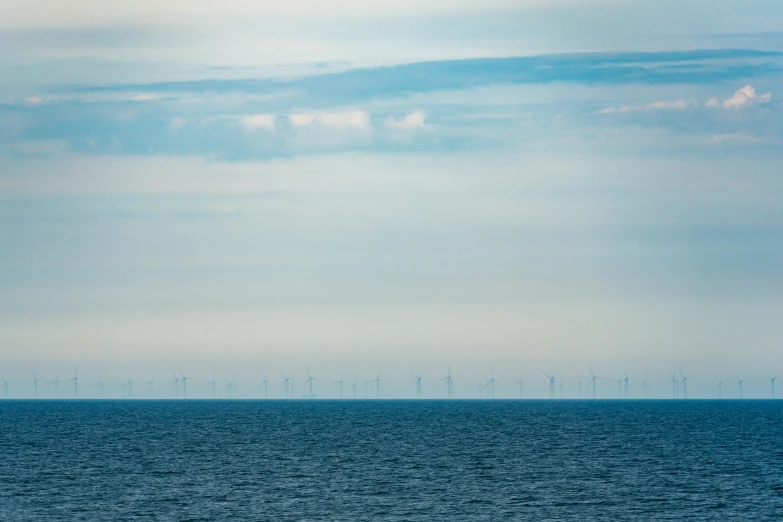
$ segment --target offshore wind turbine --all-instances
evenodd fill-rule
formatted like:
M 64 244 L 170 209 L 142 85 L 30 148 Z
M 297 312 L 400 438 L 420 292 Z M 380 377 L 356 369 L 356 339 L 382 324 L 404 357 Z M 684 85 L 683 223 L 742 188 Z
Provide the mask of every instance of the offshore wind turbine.
M 376 399 L 380 398 L 379 397 L 380 376 L 380 371 L 379 371 L 375 379 L 367 381 L 365 382 L 368 383 L 375 383 L 376 385 Z
M 172 374 L 174 378 L 173 383 L 171 387 L 175 390 L 175 398 L 179 399 L 179 379 L 174 371 L 172 369 Z
M 739 392 L 739 398 L 742 399 L 743 397 L 743 381 L 735 372 L 734 374 L 738 382 Z
M 355 374 L 353 382 L 349 385 L 352 387 L 353 393 L 353 399 L 356 399 L 357 397 L 357 375 Z
M 344 376 L 345 372 L 344 370 L 339 381 L 335 381 L 334 384 L 339 384 L 340 386 L 340 397 L 342 400 L 343 396 L 343 392 Z
M 411 373 L 411 376 L 415 379 L 416 389 L 416 398 L 421 398 L 421 381 L 426 372 L 419 375 L 418 375 Z
M 676 378 L 676 374 L 677 373 L 673 372 L 671 380 L 666 383 L 668 384 L 672 384 L 672 388 L 673 398 L 677 398 L 679 389 L 679 382 Z
M 644 381 L 641 383 L 643 388 L 643 396 L 646 400 L 647 396 L 647 378 L 648 374 L 646 372 L 645 376 Z
M 715 378 L 718 384 L 718 388 L 719 398 L 722 398 L 722 391 L 723 381 L 722 381 L 716 377 Z
M 554 374 L 555 375 L 550 375 L 545 372 L 541 372 L 549 379 L 550 399 L 555 399 L 556 397 L 556 383 L 555 379 L 559 372 Z
M 592 384 L 593 390 L 593 398 L 596 399 L 597 397 L 596 388 L 596 384 L 598 379 L 601 379 L 601 377 L 595 375 L 590 365 L 588 365 L 589 370 L 591 374 L 591 379 L 588 384 L 588 385 Z
M 212 399 L 215 399 L 216 393 L 215 394 L 216 385 L 215 376 L 215 372 L 213 372 L 213 378 L 210 382 L 206 383 L 211 386 L 212 394 Z
M 37 400 L 38 396 L 38 385 L 39 381 L 36 376 L 34 372 L 32 370 L 33 380 L 34 396 Z
M 451 365 L 449 365 L 447 376 L 444 378 L 439 380 L 438 382 L 443 382 L 445 381 L 447 389 L 447 397 L 452 400 L 453 394 L 453 385 Z
M 100 397 L 103 398 L 104 396 L 104 387 L 106 383 L 104 381 L 103 382 L 101 377 L 100 376 L 98 380 L 95 384 L 98 388 L 98 392 Z
M 776 379 L 782 376 L 783 376 L 783 374 L 778 374 L 777 376 L 773 377 L 765 371 L 764 370 L 765 375 L 770 379 L 771 389 L 771 395 L 772 399 L 775 399 L 775 383 Z
M 621 398 L 622 398 L 621 390 L 622 378 L 618 379 L 610 379 L 613 381 L 617 382 L 618 386 L 618 399 Z
M 74 385 L 74 398 L 78 398 L 78 368 L 79 368 L 78 364 L 77 364 L 73 378 L 67 380 L 66 382 L 70 382 L 73 381 Z
M 625 399 L 628 399 L 629 391 L 629 377 L 627 371 L 626 371 L 623 379 L 624 383 L 624 395 Z
M 683 398 L 687 400 L 687 383 L 688 377 L 684 375 L 680 367 L 678 365 L 678 369 L 680 372 L 681 376 L 681 380 L 683 392 Z
M 306 369 L 308 377 L 303 386 L 309 386 L 309 393 L 308 398 L 312 399 L 313 397 L 314 399 L 313 389 L 313 385 L 314 379 L 311 374 L 309 370 L 309 368 L 306 364 Z
M 280 370 L 281 376 L 282 374 L 284 380 L 285 396 L 287 398 L 289 398 L 289 389 L 292 377 L 288 377 L 281 371 Z
M 0 380 L 2 380 L 4 388 L 4 398 L 8 400 L 8 397 L 9 381 L 6 380 L 2 374 L 0 374 Z
M 521 372 L 520 375 L 520 380 L 515 383 L 519 385 L 519 397 L 522 398 L 523 396 L 523 377 Z
M 490 379 L 486 381 L 486 387 L 488 390 L 491 399 L 495 399 L 495 386 L 496 380 L 493 375 L 491 367 L 489 371 L 490 375 Z
M 582 374 L 580 371 L 579 379 L 580 380 L 576 383 L 578 387 L 579 393 L 579 398 L 581 399 L 583 398 L 582 387 L 583 384 L 582 379 Z
M 177 368 L 180 374 L 182 387 L 183 391 L 183 398 L 187 400 L 187 382 L 190 377 L 185 376 L 181 370 L 179 366 L 177 366 Z
M 262 371 L 262 375 L 263 379 L 259 386 L 264 388 L 264 398 L 267 399 L 268 397 L 268 379 L 266 378 L 265 371 Z M 214 376 L 213 379 L 214 381 Z M 213 393 L 214 395 L 214 390 Z
M 151 399 L 154 395 L 154 377 L 148 381 L 140 382 L 139 384 L 149 385 L 150 395 Z
M 127 385 L 129 392 L 129 398 L 132 398 L 133 382 L 129 373 L 128 371 L 128 381 L 122 385 L 123 390 Z
M 55 392 L 55 398 L 59 398 L 59 372 L 56 376 L 55 380 L 51 381 L 52 384 L 54 384 Z

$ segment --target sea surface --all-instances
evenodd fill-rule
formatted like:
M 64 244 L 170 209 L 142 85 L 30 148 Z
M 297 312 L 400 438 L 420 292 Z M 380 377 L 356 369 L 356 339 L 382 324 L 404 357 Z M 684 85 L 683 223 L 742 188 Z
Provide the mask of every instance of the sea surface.
M 205 521 L 240 520 L 381 520 L 386 521 L 537 520 L 783 520 L 783 401 L 116 401 L 7 401 L 0 403 L 0 521 L 142 520 Z

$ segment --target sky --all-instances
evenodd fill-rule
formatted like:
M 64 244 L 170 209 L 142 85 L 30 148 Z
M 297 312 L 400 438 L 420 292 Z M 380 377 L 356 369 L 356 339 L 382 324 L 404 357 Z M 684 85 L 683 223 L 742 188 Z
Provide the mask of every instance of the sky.
M 541 395 L 548 389 L 540 371 L 562 371 L 572 388 L 590 363 L 608 373 L 654 374 L 662 395 L 675 365 L 697 375 L 694 392 L 714 393 L 714 375 L 746 374 L 760 396 L 768 391 L 763 371 L 782 372 L 783 263 L 783 8 L 778 0 L 724 1 L 621 0 L 291 1 L 190 1 L 6 0 L 0 4 L 0 366 L 21 381 L 33 366 L 48 374 L 69 373 L 77 363 L 91 380 L 100 372 L 164 374 L 178 364 L 206 379 L 214 368 L 256 379 L 262 368 L 301 373 L 309 363 L 330 383 L 344 370 L 372 377 L 379 367 L 398 377 L 388 393 L 411 393 L 410 371 L 441 375 L 453 363 L 471 383 L 492 368 L 511 396 L 521 371 L 537 377 Z

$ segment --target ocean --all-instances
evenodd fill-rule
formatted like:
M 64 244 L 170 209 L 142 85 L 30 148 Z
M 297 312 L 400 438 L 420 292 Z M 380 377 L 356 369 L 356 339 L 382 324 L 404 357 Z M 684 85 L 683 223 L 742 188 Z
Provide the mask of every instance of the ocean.
M 0 521 L 145 520 L 188 521 L 259 520 L 314 521 L 679 520 L 783 520 L 783 401 L 563 401 L 429 401 L 337 400 L 255 401 L 27 401 L 0 401 Z

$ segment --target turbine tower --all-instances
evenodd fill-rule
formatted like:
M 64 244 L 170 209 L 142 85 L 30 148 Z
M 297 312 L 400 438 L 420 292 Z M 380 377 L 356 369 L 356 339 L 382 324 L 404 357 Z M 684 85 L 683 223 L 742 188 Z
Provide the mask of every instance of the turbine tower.
M 644 381 L 641 383 L 643 388 L 643 396 L 646 400 L 647 396 L 647 378 L 648 374 L 646 372 L 645 376 Z
M 627 371 L 626 371 L 623 379 L 624 383 L 624 395 L 625 399 L 628 399 L 629 391 L 629 377 Z
M 764 370 L 765 375 L 770 379 L 771 389 L 771 395 L 772 399 L 775 399 L 775 383 L 776 379 L 782 376 L 783 376 L 783 374 L 778 374 L 777 376 L 773 377 L 765 371 Z
M 680 372 L 681 376 L 681 380 L 683 392 L 683 398 L 687 400 L 687 383 L 688 377 L 684 375 L 680 367 L 678 365 L 678 369 Z
M 33 380 L 34 396 L 36 400 L 38 397 L 38 384 L 39 382 L 33 370 L 32 374 L 33 376 Z
M 453 395 L 453 385 L 451 365 L 449 365 L 447 376 L 444 378 L 439 380 L 438 382 L 443 382 L 445 381 L 447 389 L 447 395 L 448 399 L 452 399 Z
M 356 399 L 357 397 L 357 375 L 355 374 L 353 382 L 349 385 L 352 387 L 353 393 L 353 399 Z
M 259 386 L 264 388 L 264 399 L 268 399 L 268 379 L 266 378 L 265 371 L 262 371 L 263 380 L 262 381 Z
M 150 381 L 141 382 L 140 384 L 144 384 L 149 385 L 150 393 L 150 398 L 153 398 L 154 394 L 154 377 L 150 379 Z
M 54 385 L 55 389 L 55 398 L 58 398 L 59 396 L 59 372 L 56 376 L 55 380 L 51 381 Z
M 734 374 L 738 382 L 739 392 L 739 398 L 742 399 L 743 397 L 743 381 L 735 372 Z
M 556 381 L 555 379 L 559 372 L 554 374 L 555 375 L 550 375 L 546 372 L 542 372 L 549 380 L 550 399 L 555 399 L 556 397 Z
M 133 382 L 130 376 L 129 371 L 128 373 L 128 381 L 122 385 L 123 390 L 127 385 L 129 392 L 129 398 L 133 398 L 132 393 Z
M 2 380 L 4 388 L 4 398 L 8 400 L 8 393 L 9 381 L 6 380 L 3 375 L 0 374 L 0 380 Z
M 421 398 L 421 381 L 426 372 L 420 375 L 412 374 L 411 372 L 411 376 L 415 379 L 416 387 L 416 398 Z
M 668 384 L 672 384 L 672 389 L 673 397 L 671 398 L 677 398 L 679 389 L 679 381 L 677 381 L 675 372 L 673 372 L 671 380 L 666 383 Z
M 179 399 L 179 379 L 174 371 L 172 369 L 172 374 L 174 378 L 173 381 L 171 388 L 173 388 L 175 392 L 175 398 Z
M 520 380 L 515 383 L 519 385 L 519 397 L 522 398 L 523 398 L 523 377 L 521 372 L 520 375 Z M 581 392 L 580 395 L 581 397 Z
M 344 370 L 339 381 L 336 381 L 333 383 L 341 385 L 340 386 L 340 397 L 342 400 L 343 396 L 343 392 L 344 376 L 345 372 Z
M 106 383 L 99 377 L 99 379 L 95 384 L 98 388 L 98 392 L 100 397 L 103 398 L 104 396 L 104 387 Z
M 715 378 L 718 384 L 718 388 L 719 398 L 722 398 L 722 391 L 723 381 L 722 381 L 716 377 Z
M 375 383 L 376 387 L 376 399 L 378 399 L 380 395 L 379 396 L 380 376 L 380 370 L 375 378 L 377 379 L 366 381 L 366 385 L 368 383 Z
M 78 364 L 75 369 L 74 377 L 70 379 L 69 379 L 65 382 L 69 382 L 73 381 L 74 385 L 74 398 L 78 398 L 78 366 L 79 368 Z
M 212 393 L 212 399 L 215 399 L 215 395 L 216 383 L 215 378 L 215 374 L 213 371 L 213 379 L 208 383 L 206 384 L 211 385 Z
M 183 398 L 187 400 L 187 382 L 190 377 L 185 376 L 181 370 L 179 366 L 177 366 L 177 368 L 180 374 L 182 387 L 183 391 Z
M 598 379 L 601 379 L 601 377 L 595 375 L 590 365 L 588 365 L 589 370 L 591 374 L 591 379 L 588 384 L 588 387 L 591 383 L 592 384 L 593 392 L 593 398 L 596 399 L 597 397 L 596 388 L 596 384 Z
M 489 371 L 490 373 L 490 379 L 486 381 L 486 386 L 490 395 L 490 398 L 493 399 L 495 398 L 495 386 L 496 380 L 493 375 L 491 367 Z
M 310 373 L 309 368 L 306 364 L 306 369 L 308 377 L 303 386 L 309 386 L 309 393 L 308 398 L 312 399 L 313 397 L 314 399 L 313 389 L 313 385 L 314 379 Z
M 285 398 L 289 398 L 289 387 L 292 377 L 287 377 L 281 370 L 280 372 L 284 379 L 285 397 Z

